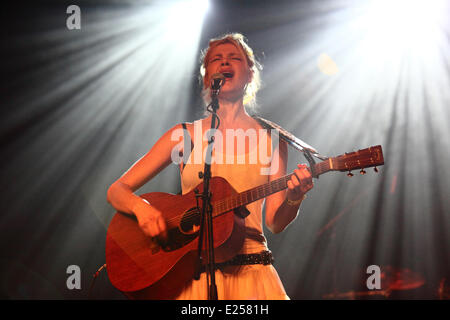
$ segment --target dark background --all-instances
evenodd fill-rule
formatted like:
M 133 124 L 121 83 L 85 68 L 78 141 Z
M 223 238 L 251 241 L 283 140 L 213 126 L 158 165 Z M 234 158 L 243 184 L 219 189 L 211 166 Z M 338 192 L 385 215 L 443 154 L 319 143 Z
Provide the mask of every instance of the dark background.
M 425 70 L 418 86 L 412 72 L 420 62 L 390 62 L 401 71 L 396 73 L 388 66 L 383 74 L 374 72 L 369 58 L 359 54 L 358 45 L 364 38 L 364 33 L 345 33 L 340 28 L 362 11 L 359 1 L 214 1 L 203 23 L 191 71 L 163 69 L 162 64 L 174 64 L 187 53 L 182 50 L 155 54 L 142 79 L 123 70 L 124 64 L 134 62 L 141 47 L 127 45 L 139 33 L 134 29 L 119 29 L 134 13 L 159 3 L 154 1 L 43 1 L 30 3 L 2 4 L 0 31 L 2 35 L 1 64 L 0 191 L 2 210 L 0 217 L 0 297 L 4 299 L 86 299 L 93 273 L 103 264 L 106 228 L 115 210 L 106 203 L 106 190 L 125 170 L 147 151 L 166 130 L 182 121 L 193 121 L 202 115 L 202 105 L 197 78 L 199 54 L 211 37 L 234 31 L 243 33 L 263 65 L 263 87 L 259 95 L 259 114 L 281 125 L 327 155 L 332 156 L 378 144 L 382 145 L 386 163 L 376 175 L 372 170 L 365 176 L 346 177 L 344 173 L 328 174 L 320 178 L 302 208 L 299 218 L 281 234 L 273 235 L 265 229 L 269 245 L 276 258 L 275 266 L 291 299 L 321 299 L 334 292 L 365 292 L 366 267 L 375 263 L 386 271 L 397 267 L 405 275 L 425 282 L 421 287 L 392 292 L 391 299 L 439 299 L 439 285 L 447 290 L 450 277 L 449 200 L 450 180 L 446 165 L 450 162 L 448 91 L 449 76 L 448 45 L 438 47 L 442 63 L 439 76 L 430 78 Z M 178 170 L 172 165 L 138 192 L 179 192 Z M 92 299 L 123 299 L 122 294 L 114 289 L 103 271 L 92 290 Z M 316 60 L 321 52 L 328 52 L 340 68 L 340 78 L 324 75 L 318 70 Z M 66 7 L 75 3 L 81 7 L 82 29 L 70 31 L 66 28 Z M 79 265 L 82 272 L 82 290 L 67 290 L 68 265 Z M 162 35 L 149 37 L 156 51 L 159 41 L 178 42 L 177 36 L 167 39 Z M 290 148 L 290 169 L 297 161 L 306 162 L 301 155 Z M 194 37 L 180 29 L 176 34 L 181 38 Z M 443 27 L 443 38 L 449 40 L 449 25 Z M 175 91 L 172 85 L 180 74 L 182 80 Z M 333 227 L 320 234 L 322 228 L 334 220 Z M 363 76 L 352 78 L 354 70 Z M 326 42 L 331 32 L 338 32 Z M 158 96 L 146 96 L 156 91 Z

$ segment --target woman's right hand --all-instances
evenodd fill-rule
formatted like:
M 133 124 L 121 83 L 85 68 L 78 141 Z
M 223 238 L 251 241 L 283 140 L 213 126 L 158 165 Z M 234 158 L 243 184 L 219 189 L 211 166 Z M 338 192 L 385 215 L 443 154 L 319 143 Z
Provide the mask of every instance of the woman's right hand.
M 144 233 L 146 235 L 150 237 L 165 240 L 167 240 L 167 228 L 166 223 L 163 217 L 161 212 L 149 204 L 147 200 L 140 198 L 136 203 L 133 208 L 133 212 L 137 218 L 139 226 Z

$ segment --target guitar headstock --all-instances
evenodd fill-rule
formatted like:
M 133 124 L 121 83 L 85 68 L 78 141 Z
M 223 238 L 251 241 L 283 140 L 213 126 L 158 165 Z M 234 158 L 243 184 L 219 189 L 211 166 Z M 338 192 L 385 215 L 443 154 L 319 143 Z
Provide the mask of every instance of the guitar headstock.
M 372 147 L 349 153 L 332 158 L 328 159 L 332 164 L 332 169 L 338 171 L 349 171 L 357 169 L 361 169 L 361 173 L 365 173 L 364 168 L 375 167 L 384 164 L 384 160 L 381 145 L 372 146 Z

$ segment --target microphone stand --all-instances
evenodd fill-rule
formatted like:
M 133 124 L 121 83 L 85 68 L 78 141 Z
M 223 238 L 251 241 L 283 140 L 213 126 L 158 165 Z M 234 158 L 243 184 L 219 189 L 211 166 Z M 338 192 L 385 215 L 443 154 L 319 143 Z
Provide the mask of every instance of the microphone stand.
M 213 230 L 212 211 L 210 187 L 211 170 L 212 148 L 214 141 L 214 135 L 213 134 L 208 139 L 208 145 L 203 173 L 199 171 L 199 178 L 203 180 L 203 191 L 201 196 L 196 194 L 203 199 L 203 204 L 200 222 L 200 226 L 198 248 L 198 257 L 196 266 L 196 270 L 194 278 L 198 280 L 200 276 L 200 271 L 202 263 L 202 253 L 204 226 L 206 221 L 206 242 L 207 266 L 206 270 L 208 283 L 208 300 L 218 300 L 217 290 L 215 278 L 215 264 L 214 251 Z M 210 105 L 212 110 L 211 129 L 213 133 L 216 128 L 217 109 L 219 108 L 218 95 L 223 81 L 221 78 L 220 81 L 214 81 L 211 92 L 212 101 Z

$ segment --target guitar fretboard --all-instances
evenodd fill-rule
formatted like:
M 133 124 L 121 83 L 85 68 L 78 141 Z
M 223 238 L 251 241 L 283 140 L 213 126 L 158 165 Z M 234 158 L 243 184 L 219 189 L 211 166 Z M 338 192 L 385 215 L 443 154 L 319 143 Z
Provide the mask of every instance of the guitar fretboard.
M 232 210 L 239 207 L 256 201 L 274 193 L 278 192 L 287 188 L 287 182 L 290 180 L 293 173 L 291 173 L 282 177 L 265 184 L 256 187 L 242 192 L 224 199 L 217 201 L 213 203 L 213 217 Z M 326 172 L 330 170 L 330 165 L 328 160 L 315 164 L 315 171 L 317 176 Z

